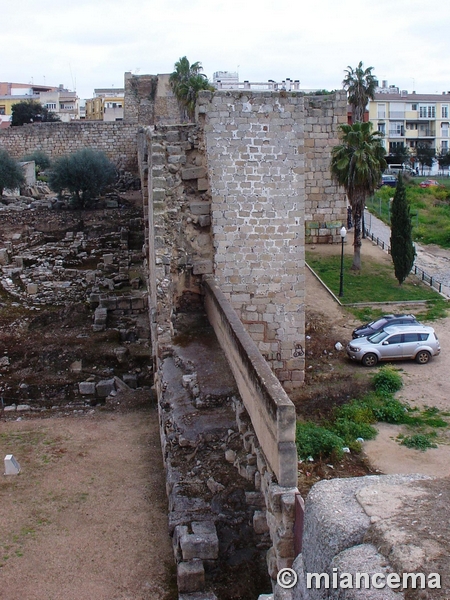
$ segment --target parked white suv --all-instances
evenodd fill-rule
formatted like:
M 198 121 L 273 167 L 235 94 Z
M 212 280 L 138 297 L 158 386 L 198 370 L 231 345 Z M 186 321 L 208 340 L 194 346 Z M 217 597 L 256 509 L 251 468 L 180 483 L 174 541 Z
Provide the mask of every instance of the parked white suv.
M 420 325 L 408 325 L 406 326 L 389 326 L 378 332 L 368 337 L 354 339 L 347 345 L 347 354 L 352 360 L 359 361 L 364 365 L 369 367 L 374 366 L 380 361 L 406 359 L 413 359 L 420 364 L 427 364 L 431 357 L 439 355 L 441 349 L 436 333 L 432 327 Z

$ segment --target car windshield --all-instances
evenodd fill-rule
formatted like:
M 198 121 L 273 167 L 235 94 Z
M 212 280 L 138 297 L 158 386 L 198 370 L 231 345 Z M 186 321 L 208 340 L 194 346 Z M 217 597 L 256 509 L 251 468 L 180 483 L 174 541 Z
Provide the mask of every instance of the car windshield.
M 383 341 L 389 334 L 383 330 L 372 335 L 367 338 L 371 343 L 379 343 Z
M 379 328 L 384 326 L 387 322 L 387 319 L 383 318 L 381 318 L 377 320 L 370 323 L 371 324 L 367 325 L 373 329 L 379 329 Z

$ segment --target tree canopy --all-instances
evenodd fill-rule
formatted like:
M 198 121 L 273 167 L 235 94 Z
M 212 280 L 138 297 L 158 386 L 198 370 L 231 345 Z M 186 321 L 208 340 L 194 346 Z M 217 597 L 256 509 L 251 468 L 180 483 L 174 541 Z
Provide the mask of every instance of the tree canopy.
M 414 263 L 415 255 L 415 250 L 412 238 L 412 227 L 409 203 L 406 196 L 406 190 L 401 173 L 399 173 L 397 185 L 392 203 L 391 212 L 391 254 L 394 265 L 395 278 L 399 281 L 400 286 L 409 274 Z
M 363 63 L 361 60 L 355 69 L 349 66 L 345 69 L 346 75 L 343 81 L 343 85 L 348 94 L 348 101 L 352 108 L 352 112 L 353 122 L 364 121 L 364 113 L 369 100 L 374 98 L 375 90 L 377 86 L 377 79 L 372 73 L 373 67 L 363 68 Z
M 56 122 L 60 121 L 59 116 L 40 104 L 39 102 L 32 100 L 24 100 L 26 101 L 21 101 L 12 105 L 11 112 L 12 113 L 11 120 L 11 126 L 21 126 L 27 123 L 36 122 Z
M 57 158 L 53 163 L 49 175 L 49 185 L 52 190 L 61 194 L 64 189 L 67 189 L 72 195 L 77 205 L 81 207 L 85 207 L 93 200 L 100 195 L 105 188 L 114 181 L 116 174 L 116 170 L 114 165 L 103 152 L 96 151 L 90 148 L 84 148 L 70 155 Z
M 445 169 L 449 167 L 450 165 L 450 151 L 449 151 L 445 149 L 441 149 L 437 155 L 436 153 L 436 158 L 439 164 L 439 168 L 441 169 Z
M 22 161 L 26 162 L 27 161 L 34 161 L 36 166 L 37 171 L 42 171 L 49 168 L 51 163 L 50 157 L 44 152 L 40 150 L 36 150 L 22 158 Z
M 213 90 L 206 76 L 201 71 L 203 70 L 200 62 L 190 63 L 185 55 L 177 61 L 174 66 L 175 70 L 170 74 L 169 82 L 181 109 L 183 119 L 187 118 L 192 119 L 194 115 L 198 92 L 202 90 Z
M 380 183 L 382 171 L 386 168 L 385 151 L 381 141 L 382 135 L 379 131 L 372 131 L 372 123 L 358 121 L 350 125 L 345 124 L 340 126 L 341 132 L 341 143 L 333 148 L 330 168 L 333 179 L 345 189 L 351 206 L 354 225 L 354 250 L 352 270 L 361 270 L 361 225 L 362 215 L 365 205 L 366 198 L 371 195 Z
M 422 143 L 417 145 L 416 150 L 416 157 L 421 166 L 422 173 L 424 166 L 431 168 L 433 164 L 436 153 L 434 148 L 433 148 L 427 144 Z
M 19 163 L 10 156 L 6 150 L 0 148 L 0 197 L 3 195 L 4 189 L 14 189 L 24 184 L 25 180 L 22 168 Z

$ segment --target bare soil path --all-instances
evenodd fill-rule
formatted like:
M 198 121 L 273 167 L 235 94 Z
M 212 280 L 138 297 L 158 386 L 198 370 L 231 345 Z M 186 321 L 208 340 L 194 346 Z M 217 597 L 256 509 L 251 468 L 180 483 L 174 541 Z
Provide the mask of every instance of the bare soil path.
M 0 422 L 0 453 L 2 461 L 6 454 L 13 453 L 23 469 L 18 476 L 1 476 L 0 484 L 0 599 L 10 600 L 173 600 L 176 586 L 173 575 L 173 555 L 167 529 L 167 504 L 156 408 L 142 408 L 123 412 L 93 411 L 89 414 L 5 422 Z
M 420 473 L 432 476 L 444 477 L 450 475 L 450 433 L 443 434 L 437 449 L 431 449 L 423 452 L 400 445 L 396 439 L 397 435 L 405 430 L 394 425 L 380 424 L 378 438 L 364 443 L 364 451 L 372 467 L 386 474 L 401 473 Z M 450 317 L 432 323 L 438 335 L 442 349 L 440 356 L 432 360 L 426 365 L 418 365 L 412 361 L 405 361 L 394 363 L 402 372 L 404 387 L 396 396 L 401 400 L 418 407 L 435 406 L 442 410 L 450 412 Z M 306 304 L 307 309 L 327 316 L 335 325 L 336 340 L 345 345 L 350 339 L 354 322 L 348 312 L 337 304 L 311 274 L 307 273 L 306 281 L 307 285 Z M 391 261 L 390 257 L 378 247 L 368 240 L 363 240 L 362 256 L 373 256 L 380 260 Z M 316 247 L 317 251 L 331 253 L 339 251 L 335 245 Z M 386 312 L 403 312 L 405 307 L 385 306 Z M 352 368 L 364 374 L 369 370 L 360 365 L 352 364 Z M 345 248 L 345 253 L 352 253 L 352 247 L 349 242 Z M 343 355 L 341 361 L 348 362 Z M 406 306 L 406 312 L 412 310 Z

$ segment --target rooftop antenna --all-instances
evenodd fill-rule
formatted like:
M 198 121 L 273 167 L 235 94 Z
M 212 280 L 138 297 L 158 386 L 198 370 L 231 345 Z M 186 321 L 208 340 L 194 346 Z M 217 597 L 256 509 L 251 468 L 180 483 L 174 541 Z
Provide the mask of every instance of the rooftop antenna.
M 72 72 L 71 63 L 69 63 L 69 67 L 71 76 L 72 84 L 72 88 L 75 92 L 76 90 L 76 79 L 75 82 L 73 76 Z

